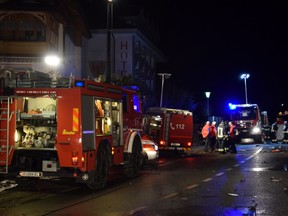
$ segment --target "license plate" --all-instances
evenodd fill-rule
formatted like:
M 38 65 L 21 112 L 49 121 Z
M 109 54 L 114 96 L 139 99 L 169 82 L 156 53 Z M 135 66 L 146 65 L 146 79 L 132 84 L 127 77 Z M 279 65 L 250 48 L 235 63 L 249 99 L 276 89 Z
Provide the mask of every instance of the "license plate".
M 171 143 L 171 146 L 180 146 L 180 143 Z
M 25 177 L 42 177 L 43 175 L 43 173 L 41 172 L 34 172 L 24 171 L 20 171 L 20 176 Z
M 185 148 L 181 147 L 168 147 L 169 150 L 177 150 L 181 151 Z

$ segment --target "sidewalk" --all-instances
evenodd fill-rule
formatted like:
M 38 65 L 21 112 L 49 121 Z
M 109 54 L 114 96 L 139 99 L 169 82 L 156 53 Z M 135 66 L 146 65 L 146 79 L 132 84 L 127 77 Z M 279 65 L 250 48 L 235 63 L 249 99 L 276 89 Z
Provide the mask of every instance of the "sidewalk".
M 198 144 L 198 143 L 196 144 L 194 143 L 191 148 L 191 150 L 187 151 L 186 150 L 187 155 L 199 154 L 203 154 L 205 153 L 204 150 L 204 145 Z
M 191 153 L 194 154 L 198 154 L 205 153 L 204 150 L 204 145 L 196 144 L 195 143 L 192 147 Z
M 212 153 L 212 154 L 216 153 L 220 154 L 221 153 L 217 151 L 217 150 L 216 148 L 214 152 L 210 152 L 209 150 L 209 152 L 205 152 L 204 149 L 204 145 L 198 144 L 199 143 L 195 144 L 192 146 L 191 152 L 190 150 L 188 154 L 203 154 Z

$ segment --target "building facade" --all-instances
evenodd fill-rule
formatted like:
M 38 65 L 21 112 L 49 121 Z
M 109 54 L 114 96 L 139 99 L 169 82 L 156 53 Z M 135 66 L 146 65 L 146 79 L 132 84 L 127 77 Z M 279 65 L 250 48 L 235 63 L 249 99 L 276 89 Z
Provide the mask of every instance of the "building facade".
M 57 4 L 53 5 L 43 4 L 32 5 L 28 8 L 26 4 L 12 4 L 8 1 L 7 5 L 0 11 L 0 69 L 2 72 L 2 77 L 6 72 L 4 71 L 9 71 L 16 75 L 26 73 L 27 71 L 48 73 L 55 72 L 62 76 L 66 76 L 81 77 L 81 51 L 82 41 L 83 37 L 90 38 L 89 30 L 85 28 L 85 24 L 81 18 L 81 14 L 69 7 L 65 7 L 61 4 Z M 44 60 L 47 55 L 54 55 L 59 57 L 60 61 L 58 66 L 47 65 Z M 84 27 L 75 30 L 75 25 Z M 71 16 L 75 18 L 71 20 Z M 72 1 L 76 3 L 77 1 Z
M 136 85 L 140 87 L 143 92 L 154 92 L 156 74 L 156 66 L 157 62 L 163 62 L 165 59 L 159 50 L 140 32 L 136 29 L 114 29 L 112 34 L 111 51 L 111 81 L 114 83 L 119 83 L 125 85 Z M 106 30 L 92 30 L 92 38 L 83 43 L 83 56 L 85 56 L 85 60 L 83 60 L 83 70 L 85 74 L 84 77 L 93 77 L 97 79 L 105 81 L 105 74 L 107 70 L 106 58 L 107 56 L 107 34 Z
M 101 81 L 105 81 L 105 74 L 107 71 L 107 29 L 101 29 L 91 30 L 85 22 L 84 16 L 80 9 L 81 7 L 78 0 L 44 1 L 38 1 L 38 4 L 29 5 L 24 0 L 22 5 L 17 1 L 10 0 L 2 3 L 0 11 L 0 76 L 6 76 L 8 71 L 16 76 L 27 72 L 56 73 L 61 76 L 85 79 L 95 79 Z M 143 93 L 148 94 L 153 93 L 155 86 L 155 79 L 157 76 L 156 66 L 157 62 L 164 62 L 165 58 L 152 42 L 141 32 L 136 28 L 119 28 L 112 29 L 110 50 L 111 54 L 111 82 L 122 85 L 138 85 Z M 59 65 L 48 65 L 44 60 L 47 55 L 54 55 L 58 56 L 60 60 Z

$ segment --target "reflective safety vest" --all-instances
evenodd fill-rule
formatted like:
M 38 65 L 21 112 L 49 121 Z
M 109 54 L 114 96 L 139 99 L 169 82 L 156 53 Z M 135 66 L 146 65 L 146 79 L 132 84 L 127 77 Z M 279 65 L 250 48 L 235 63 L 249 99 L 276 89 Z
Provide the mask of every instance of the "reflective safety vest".
M 205 138 L 209 135 L 210 129 L 210 128 L 209 124 L 205 124 L 202 129 L 201 133 L 203 138 Z
M 219 138 L 223 138 L 224 136 L 224 128 L 223 128 L 219 126 L 218 125 L 217 132 L 217 137 Z
M 229 135 L 231 138 L 235 138 L 236 136 L 237 131 L 236 130 L 235 125 L 231 125 L 233 126 L 230 126 Z

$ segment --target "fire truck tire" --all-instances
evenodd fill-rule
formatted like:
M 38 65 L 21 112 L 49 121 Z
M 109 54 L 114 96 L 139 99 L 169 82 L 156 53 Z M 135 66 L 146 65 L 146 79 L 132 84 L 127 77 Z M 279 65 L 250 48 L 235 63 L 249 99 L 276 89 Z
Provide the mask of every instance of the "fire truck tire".
M 87 184 L 87 185 L 90 189 L 97 190 L 105 187 L 106 186 L 109 173 L 109 169 L 111 164 L 111 151 L 109 147 L 103 143 L 104 144 L 100 145 L 98 150 L 96 162 L 96 168 L 93 174 L 94 174 L 94 179 L 88 183 Z
M 132 178 L 137 177 L 141 168 L 142 162 L 143 156 L 142 158 L 142 153 L 141 140 L 139 136 L 135 136 L 133 143 L 132 153 L 129 153 L 127 157 L 127 161 L 125 161 L 124 166 L 124 171 L 126 176 L 130 178 Z

